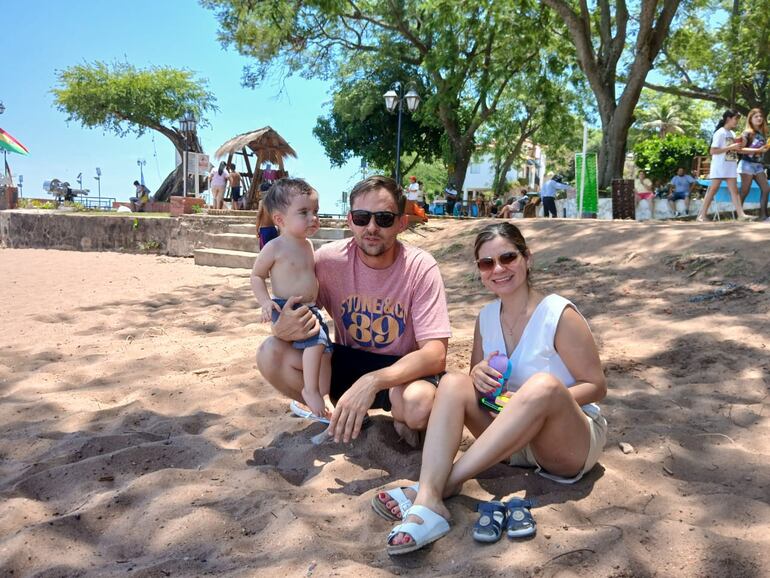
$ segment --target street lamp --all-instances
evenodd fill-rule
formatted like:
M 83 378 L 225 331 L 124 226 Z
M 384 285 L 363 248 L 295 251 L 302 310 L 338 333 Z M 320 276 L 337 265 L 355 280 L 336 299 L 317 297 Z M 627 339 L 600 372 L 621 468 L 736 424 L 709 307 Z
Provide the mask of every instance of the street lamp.
M 143 174 L 143 168 L 146 164 L 146 160 L 144 159 L 138 159 L 137 162 L 138 167 L 139 165 L 140 171 L 140 182 L 143 186 L 145 184 Z
M 183 196 L 187 197 L 187 172 L 189 141 L 190 135 L 195 133 L 196 130 L 197 120 L 193 111 L 187 109 L 179 121 L 179 130 L 182 134 L 184 139 L 183 170 Z
M 23 185 L 23 175 L 19 173 L 17 181 L 18 180 L 19 197 L 23 197 L 23 191 L 22 193 Z
M 95 170 L 96 173 L 95 180 L 97 180 L 98 190 L 98 206 L 101 211 L 101 195 L 100 190 L 101 170 L 98 166 Z
M 392 85 L 391 89 L 383 95 L 388 112 L 392 113 L 396 113 L 396 108 L 398 117 L 397 126 L 396 159 L 396 169 L 395 171 L 397 183 L 401 184 L 400 165 L 400 156 L 401 138 L 402 104 L 405 99 L 409 113 L 414 113 L 418 108 L 420 101 L 420 97 L 414 88 L 410 88 L 406 95 L 403 94 L 403 88 L 401 82 L 397 82 Z

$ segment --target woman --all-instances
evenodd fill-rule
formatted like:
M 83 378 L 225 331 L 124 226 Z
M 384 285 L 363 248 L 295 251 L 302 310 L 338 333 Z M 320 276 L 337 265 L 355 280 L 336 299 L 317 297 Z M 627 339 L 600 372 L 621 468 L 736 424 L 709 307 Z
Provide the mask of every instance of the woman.
M 639 213 L 639 204 L 641 200 L 646 200 L 650 209 L 650 219 L 654 219 L 654 195 L 652 183 L 643 170 L 639 170 L 636 178 L 634 184 L 636 196 L 636 212 Z
M 742 140 L 746 146 L 739 151 L 742 157 L 738 165 L 738 171 L 741 176 L 741 203 L 745 202 L 746 197 L 748 196 L 752 181 L 755 179 L 761 191 L 759 214 L 759 220 L 768 220 L 767 204 L 770 187 L 763 163 L 763 156 L 770 148 L 767 142 L 767 125 L 763 112 L 758 108 L 754 108 L 749 113 L 746 120 L 746 127 L 742 135 Z
M 487 226 L 475 239 L 475 255 L 482 283 L 499 298 L 483 308 L 477 320 L 472 351 L 470 375 L 448 374 L 441 380 L 430 418 L 424 445 L 419 485 L 378 493 L 371 502 L 377 513 L 398 521 L 403 511 L 410 510 L 403 524 L 395 527 L 388 539 L 388 553 L 399 554 L 418 549 L 448 533 L 450 514 L 442 500 L 460 492 L 463 483 L 502 460 L 517 466 L 533 466 L 541 475 L 560 483 L 574 483 L 595 465 L 606 439 L 606 423 L 595 403 L 606 395 L 606 384 L 596 346 L 587 323 L 570 302 L 555 294 L 545 296 L 530 286 L 532 254 L 518 228 L 507 222 Z M 506 385 L 513 395 L 499 414 L 495 417 L 478 403 L 481 397 L 497 388 L 501 374 L 490 366 L 489 361 L 498 352 L 510 358 L 512 370 Z M 475 443 L 455 462 L 465 424 L 476 439 Z
M 737 187 L 737 151 L 743 147 L 742 140 L 736 139 L 733 130 L 737 125 L 740 116 L 739 112 L 727 109 L 724 113 L 713 136 L 710 151 L 712 157 L 709 178 L 711 182 L 704 198 L 703 204 L 695 221 L 705 222 L 709 207 L 722 181 L 726 181 L 729 192 L 739 220 L 751 220 L 743 211 Z
M 224 194 L 229 175 L 229 174 L 225 169 L 226 164 L 223 160 L 219 165 L 218 169 L 212 169 L 209 176 L 209 186 L 212 193 L 214 209 L 223 209 L 224 205 Z

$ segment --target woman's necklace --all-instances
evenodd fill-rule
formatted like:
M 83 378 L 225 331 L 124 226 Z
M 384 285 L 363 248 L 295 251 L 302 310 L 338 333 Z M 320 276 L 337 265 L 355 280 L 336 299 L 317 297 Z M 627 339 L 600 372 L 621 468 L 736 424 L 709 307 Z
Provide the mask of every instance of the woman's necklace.
M 527 297 L 520 312 L 512 326 L 509 326 L 506 322 L 504 317 L 501 312 L 501 323 L 505 331 L 509 337 L 512 337 L 515 333 L 516 330 L 523 319 L 526 319 L 526 313 L 528 305 L 529 298 Z

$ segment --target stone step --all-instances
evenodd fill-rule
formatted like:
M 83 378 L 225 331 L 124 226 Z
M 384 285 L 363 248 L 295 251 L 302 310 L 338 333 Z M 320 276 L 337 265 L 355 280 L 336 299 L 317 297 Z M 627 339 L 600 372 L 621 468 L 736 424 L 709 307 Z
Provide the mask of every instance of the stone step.
M 352 237 L 353 233 L 348 228 L 325 227 L 321 227 L 313 238 L 320 239 L 337 240 Z M 228 225 L 228 232 L 235 234 L 246 234 L 256 236 L 257 229 L 255 224 L 241 223 Z
M 206 247 L 210 248 L 248 252 L 252 252 L 256 253 L 258 250 L 258 242 L 255 234 L 225 233 L 220 233 L 216 234 L 208 234 L 206 237 Z
M 258 253 L 238 251 L 211 248 L 212 249 L 196 249 L 194 252 L 195 265 L 251 269 Z

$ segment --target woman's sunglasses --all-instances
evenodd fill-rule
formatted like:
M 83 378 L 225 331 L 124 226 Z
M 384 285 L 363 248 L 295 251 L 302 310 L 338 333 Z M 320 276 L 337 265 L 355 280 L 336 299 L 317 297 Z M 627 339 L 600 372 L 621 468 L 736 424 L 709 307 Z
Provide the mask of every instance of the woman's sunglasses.
M 521 253 L 517 251 L 510 252 L 501 253 L 497 258 L 489 257 L 485 257 L 477 260 L 476 263 L 480 271 L 485 272 L 491 271 L 495 268 L 495 264 L 498 263 L 502 266 L 507 266 L 516 262 L 521 255 Z
M 369 224 L 373 215 L 374 217 L 377 227 L 386 228 L 392 227 L 398 214 L 387 211 L 383 211 L 373 212 L 365 210 L 352 210 L 351 215 L 352 221 L 354 225 L 363 227 L 369 225 Z

